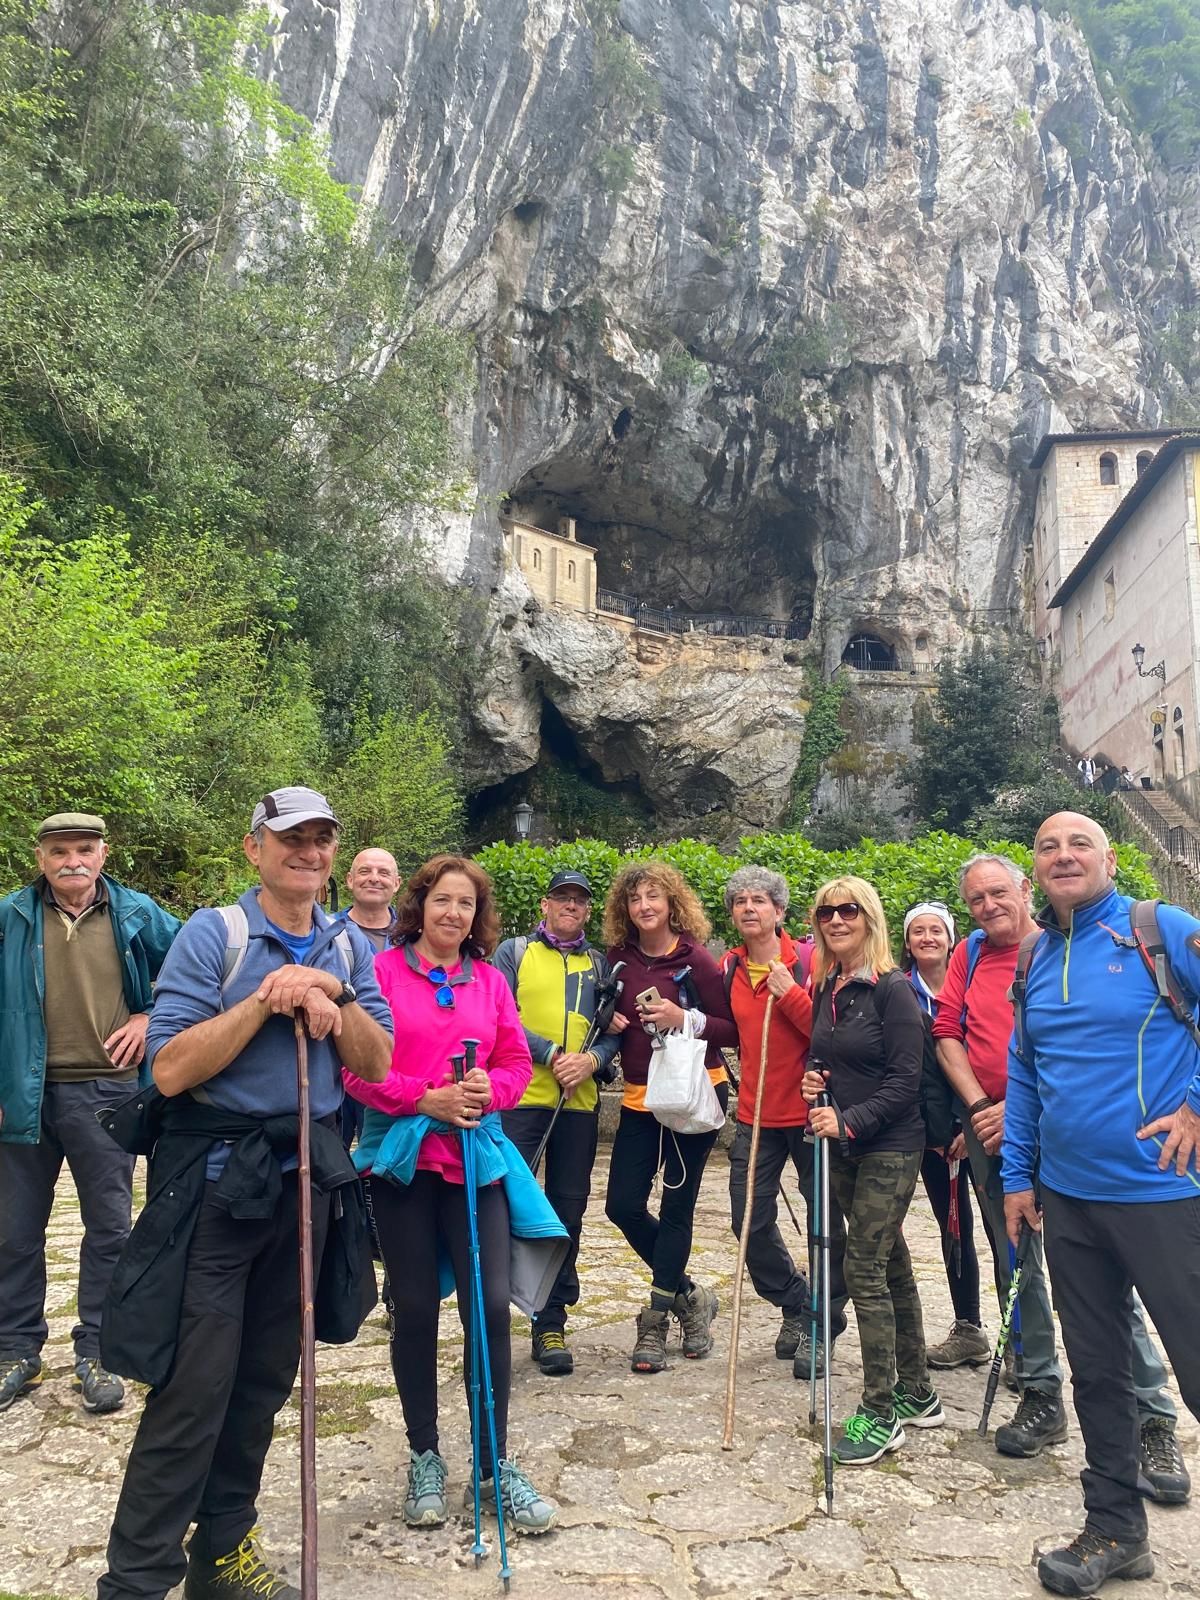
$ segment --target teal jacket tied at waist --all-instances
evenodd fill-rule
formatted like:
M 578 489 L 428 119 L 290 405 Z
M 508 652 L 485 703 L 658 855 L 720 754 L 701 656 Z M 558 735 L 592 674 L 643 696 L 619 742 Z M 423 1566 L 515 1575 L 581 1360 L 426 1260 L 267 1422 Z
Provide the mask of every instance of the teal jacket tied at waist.
M 39 1143 L 46 1060 L 43 878 L 0 900 L 0 1142 L 28 1144 Z M 181 923 L 152 899 L 103 876 L 109 899 L 109 912 L 121 965 L 125 998 L 131 1012 L 147 1012 L 153 1007 L 152 985 Z M 149 1068 L 143 1063 L 138 1085 L 149 1084 Z
M 491 1111 L 481 1119 L 476 1135 L 477 1186 L 485 1187 L 498 1182 L 504 1187 L 509 1210 L 512 1245 L 510 1257 L 510 1292 L 514 1305 L 532 1317 L 544 1307 L 569 1247 L 569 1236 L 523 1157 L 503 1132 L 500 1115 Z M 428 1133 L 455 1131 L 448 1125 L 423 1115 L 395 1117 L 367 1108 L 361 1139 L 352 1156 L 358 1171 L 403 1185 L 413 1179 L 421 1143 Z M 443 1252 L 439 1261 L 439 1290 L 444 1299 L 456 1290 L 450 1258 Z

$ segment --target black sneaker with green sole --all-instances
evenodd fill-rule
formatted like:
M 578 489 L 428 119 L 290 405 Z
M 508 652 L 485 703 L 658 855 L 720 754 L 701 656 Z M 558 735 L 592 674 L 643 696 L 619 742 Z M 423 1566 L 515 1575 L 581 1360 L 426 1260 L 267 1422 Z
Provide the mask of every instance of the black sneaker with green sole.
M 531 1355 L 543 1374 L 550 1376 L 570 1375 L 573 1371 L 573 1356 L 565 1341 L 564 1330 L 556 1328 L 540 1329 L 535 1326 L 532 1332 L 532 1344 Z

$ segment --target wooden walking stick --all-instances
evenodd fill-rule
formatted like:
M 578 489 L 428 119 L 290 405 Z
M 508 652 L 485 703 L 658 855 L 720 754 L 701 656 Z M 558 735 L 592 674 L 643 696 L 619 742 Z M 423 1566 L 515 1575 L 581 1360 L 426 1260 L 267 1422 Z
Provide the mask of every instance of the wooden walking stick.
M 310 1134 L 310 1114 L 307 1039 L 303 1014 L 297 1011 L 294 1017 L 297 1064 L 298 1109 L 298 1202 L 301 1354 L 300 1358 L 301 1528 L 301 1600 L 317 1600 L 317 1565 L 318 1541 L 316 1482 L 316 1416 L 315 1333 Z
M 751 1130 L 745 1202 L 742 1216 L 734 1286 L 730 1347 L 727 1374 L 722 1450 L 733 1450 L 736 1386 L 736 1367 L 740 1330 L 742 1290 L 753 1208 L 763 1095 L 767 1070 L 769 1029 L 775 996 L 768 993 L 763 1025 L 760 1062 Z

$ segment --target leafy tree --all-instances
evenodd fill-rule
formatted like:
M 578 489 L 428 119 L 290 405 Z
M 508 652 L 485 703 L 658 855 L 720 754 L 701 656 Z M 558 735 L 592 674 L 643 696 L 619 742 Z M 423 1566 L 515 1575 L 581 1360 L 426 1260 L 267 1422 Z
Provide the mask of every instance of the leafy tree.
M 972 836 L 1028 842 L 1033 839 L 1042 821 L 1056 812 L 1070 810 L 1092 817 L 1104 827 L 1110 838 L 1118 840 L 1126 836 L 1125 816 L 1120 805 L 1099 790 L 1079 788 L 1065 773 L 1049 772 L 1031 783 L 1001 790 L 990 804 L 977 808 L 969 819 L 968 830 Z
M 431 854 L 455 846 L 462 826 L 461 792 L 450 770 L 448 746 L 443 730 L 428 712 L 408 717 L 389 710 L 373 727 L 365 710 L 359 716 L 353 746 L 343 765 L 330 778 L 330 793 L 342 827 L 344 852 L 348 858 L 355 850 L 375 844 L 391 850 L 403 870 L 412 870 Z
M 911 774 L 919 814 L 935 825 L 961 826 L 977 807 L 990 804 L 999 790 L 1040 776 L 1038 752 L 1050 748 L 1051 732 L 1044 695 L 1029 666 L 1024 648 L 1014 641 L 987 646 L 976 640 L 962 657 L 944 659 L 938 669 L 938 692 L 929 709 L 918 719 L 915 734 L 916 755 Z

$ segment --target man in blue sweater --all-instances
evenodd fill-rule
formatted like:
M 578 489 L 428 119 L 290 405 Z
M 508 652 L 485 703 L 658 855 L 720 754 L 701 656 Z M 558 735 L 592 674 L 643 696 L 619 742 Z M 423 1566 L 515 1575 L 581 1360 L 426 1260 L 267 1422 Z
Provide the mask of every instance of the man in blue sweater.
M 1140 1578 L 1153 1574 L 1145 1509 L 1138 1489 L 1139 1429 L 1131 1365 L 1132 1290 L 1143 1298 L 1170 1358 L 1185 1404 L 1200 1417 L 1200 1174 L 1200 1049 L 1163 1001 L 1131 934 L 1131 900 L 1114 890 L 1115 855 L 1099 825 L 1078 813 L 1059 813 L 1042 824 L 1034 844 L 1035 876 L 1049 903 L 1029 967 L 1022 1021 L 1011 1043 L 1002 1159 L 1008 1232 L 1015 1244 L 1023 1220 L 1036 1230 L 1045 1221 L 1047 1256 L 1088 1461 L 1082 1476 L 1086 1516 L 1084 1530 L 1071 1544 L 1041 1557 L 1037 1573 L 1045 1588 L 1069 1596 L 1094 1595 L 1109 1577 Z M 1193 995 L 1200 995 L 1200 922 L 1178 908 L 1161 906 L 1157 920 L 1176 979 Z M 1034 1169 L 1040 1147 L 1040 1214 L 1035 1200 Z

